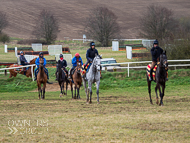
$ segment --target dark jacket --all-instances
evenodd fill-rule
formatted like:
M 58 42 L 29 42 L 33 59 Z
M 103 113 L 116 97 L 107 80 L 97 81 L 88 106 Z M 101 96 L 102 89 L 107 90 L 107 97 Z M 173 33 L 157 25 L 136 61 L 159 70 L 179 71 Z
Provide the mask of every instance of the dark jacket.
M 153 61 L 157 62 L 158 56 L 159 58 L 162 53 L 163 53 L 163 49 L 158 46 L 156 47 L 152 47 L 151 52 L 152 57 L 152 61 Z
M 93 60 L 95 56 L 96 53 L 98 56 L 98 52 L 97 49 L 93 48 L 95 49 L 89 48 L 87 51 L 86 55 L 86 59 L 92 61 L 93 61 Z
M 20 55 L 20 59 L 21 65 L 25 64 L 26 61 L 27 63 L 26 57 L 25 59 L 24 55 Z
M 64 60 L 60 60 L 57 62 L 60 62 L 62 68 L 65 67 L 67 67 L 67 61 L 63 59 Z

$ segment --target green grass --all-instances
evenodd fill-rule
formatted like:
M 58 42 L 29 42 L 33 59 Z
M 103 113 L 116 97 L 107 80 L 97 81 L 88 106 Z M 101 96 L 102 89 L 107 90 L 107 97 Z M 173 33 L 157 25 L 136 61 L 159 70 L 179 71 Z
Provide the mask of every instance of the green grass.
M 164 106 L 162 107 L 155 104 L 156 100 L 154 89 L 156 84 L 152 82 L 152 97 L 154 105 L 150 104 L 148 93 L 148 89 L 146 81 L 146 70 L 130 70 L 130 77 L 126 76 L 128 75 L 127 71 L 119 72 L 102 72 L 102 76 L 99 93 L 100 99 L 100 104 L 97 104 L 96 90 L 93 84 L 92 104 L 86 104 L 86 96 L 83 86 L 80 90 L 81 100 L 71 100 L 71 91 L 68 91 L 68 95 L 61 98 L 59 97 L 60 91 L 52 92 L 46 92 L 45 100 L 38 100 L 38 93 L 29 91 L 37 87 L 36 82 L 31 82 L 31 79 L 20 75 L 16 78 L 9 79 L 3 75 L 0 75 L 0 142 L 151 142 L 185 142 L 183 143 L 189 142 L 190 138 L 190 115 L 189 117 L 190 108 L 189 104 L 190 100 L 189 86 L 190 82 L 189 78 L 190 74 L 190 69 L 182 69 L 180 70 L 169 70 L 169 80 L 166 84 L 166 87 L 164 99 Z M 119 62 L 130 61 L 125 58 L 125 52 L 112 52 L 112 50 L 108 48 L 98 47 L 99 53 L 103 55 L 104 58 L 113 57 Z M 71 50 L 72 54 L 79 52 L 84 60 L 85 59 L 86 49 L 89 47 L 81 44 L 75 46 L 71 44 Z M 12 53 L 4 54 L 2 48 L 4 47 L 0 44 L 0 61 L 13 61 L 15 56 L 10 54 Z M 48 68 L 50 76 L 50 81 L 54 81 L 55 77 L 55 68 Z M 14 127 L 19 131 L 14 134 L 9 134 L 12 128 Z M 47 60 L 53 58 L 53 56 L 47 56 Z M 30 122 L 30 124 L 23 124 L 23 121 Z M 47 49 L 43 46 L 43 50 Z

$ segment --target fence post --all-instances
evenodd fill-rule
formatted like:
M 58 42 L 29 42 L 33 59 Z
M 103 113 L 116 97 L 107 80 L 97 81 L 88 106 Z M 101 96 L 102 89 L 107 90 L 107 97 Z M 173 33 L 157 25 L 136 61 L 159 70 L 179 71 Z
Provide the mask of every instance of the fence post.
M 34 81 L 33 68 L 33 66 L 31 66 L 32 79 Z
M 7 53 L 7 45 L 4 45 L 5 53 Z
M 17 58 L 17 47 L 15 47 L 15 55 Z
M 129 62 L 128 64 L 128 78 L 129 76 Z

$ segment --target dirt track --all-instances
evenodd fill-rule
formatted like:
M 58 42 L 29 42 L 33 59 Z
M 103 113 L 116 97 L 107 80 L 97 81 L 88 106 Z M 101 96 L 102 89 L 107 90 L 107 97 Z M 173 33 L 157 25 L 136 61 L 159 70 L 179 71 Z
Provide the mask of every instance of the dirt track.
M 55 91 L 60 91 L 60 88 L 58 83 L 56 82 L 52 84 L 46 84 L 46 89 L 44 90 L 48 92 Z M 66 90 L 70 90 L 71 89 L 69 83 L 68 85 L 68 89 Z M 34 91 L 31 92 L 38 92 L 38 91 L 37 87 Z M 65 84 L 64 89 L 65 91 L 66 86 Z

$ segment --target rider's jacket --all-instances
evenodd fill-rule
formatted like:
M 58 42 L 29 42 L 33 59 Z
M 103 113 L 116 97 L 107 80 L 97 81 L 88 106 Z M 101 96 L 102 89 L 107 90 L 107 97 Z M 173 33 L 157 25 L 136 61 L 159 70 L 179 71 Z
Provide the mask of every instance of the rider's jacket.
M 98 56 L 98 50 L 94 48 L 95 49 L 89 48 L 87 51 L 86 55 L 86 59 L 89 61 L 93 61 L 93 60 L 95 56 L 96 53 Z
M 38 57 L 35 62 L 35 63 L 37 66 L 38 69 L 39 67 L 39 63 L 40 65 L 39 60 L 41 58 Z M 44 62 L 43 66 L 44 65 L 45 68 L 46 64 L 46 60 L 47 59 L 43 58 Z
M 79 58 L 73 57 L 72 62 L 73 66 L 77 66 L 77 62 L 80 61 L 81 61 L 82 66 L 83 64 L 83 62 L 81 57 L 79 55 Z
M 156 47 L 152 47 L 151 49 L 152 61 L 158 62 L 157 61 L 157 59 L 161 56 L 159 55 L 163 53 L 163 49 L 158 46 Z

